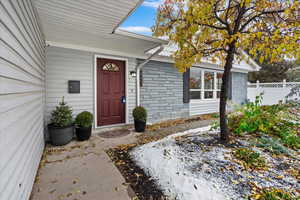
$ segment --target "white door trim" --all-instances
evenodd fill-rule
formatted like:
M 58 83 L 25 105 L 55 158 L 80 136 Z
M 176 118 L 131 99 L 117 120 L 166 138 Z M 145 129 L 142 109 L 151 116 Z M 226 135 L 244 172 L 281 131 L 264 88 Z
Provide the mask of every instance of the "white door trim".
M 125 123 L 123 124 L 128 124 L 128 85 L 128 59 L 126 58 L 111 56 L 104 55 L 100 54 L 95 54 L 94 59 L 94 128 L 102 128 L 102 126 L 99 127 L 97 124 L 97 59 L 100 58 L 118 60 L 125 61 L 125 95 L 126 99 L 125 108 Z M 118 125 L 120 125 L 119 123 Z M 103 127 L 105 127 L 104 125 Z

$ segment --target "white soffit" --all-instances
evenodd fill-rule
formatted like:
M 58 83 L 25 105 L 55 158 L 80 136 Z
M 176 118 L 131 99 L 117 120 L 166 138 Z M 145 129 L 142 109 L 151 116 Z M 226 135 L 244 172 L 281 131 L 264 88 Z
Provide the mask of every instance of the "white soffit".
M 44 28 L 47 36 L 47 29 L 55 29 L 59 27 L 66 28 L 70 28 L 76 30 L 91 32 L 98 34 L 104 33 L 108 34 L 113 32 L 116 27 L 138 6 L 143 2 L 140 0 L 34 0 L 34 2 L 39 14 Z
M 151 48 L 158 46 L 161 42 L 157 40 L 153 40 L 135 37 L 132 35 L 112 34 L 118 27 L 143 1 L 139 0 L 34 0 L 34 4 L 38 12 L 45 36 L 47 41 L 58 43 L 86 46 L 88 47 L 105 49 L 118 52 L 124 52 L 138 56 L 144 56 L 144 51 Z

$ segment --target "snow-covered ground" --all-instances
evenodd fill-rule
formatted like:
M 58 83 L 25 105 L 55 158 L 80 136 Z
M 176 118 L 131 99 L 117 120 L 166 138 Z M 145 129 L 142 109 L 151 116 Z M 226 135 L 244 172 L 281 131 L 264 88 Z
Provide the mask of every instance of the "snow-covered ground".
M 226 195 L 221 192 L 212 184 L 203 178 L 197 177 L 188 170 L 185 162 L 194 159 L 191 157 L 186 157 L 181 150 L 179 146 L 175 144 L 175 137 L 181 136 L 186 134 L 201 133 L 208 131 L 211 127 L 206 127 L 204 128 L 196 129 L 172 135 L 162 140 L 144 145 L 135 149 L 131 154 L 134 159 L 137 163 L 140 166 L 155 179 L 165 192 L 171 199 L 190 200 L 196 199 L 199 200 L 215 200 L 219 199 L 222 200 L 226 199 Z
M 230 155 L 230 149 L 225 148 L 221 145 L 215 144 L 210 145 L 210 143 L 216 141 L 217 133 L 209 131 L 211 127 L 205 127 L 187 131 L 169 136 L 161 140 L 143 145 L 132 150 L 131 155 L 132 159 L 149 175 L 153 178 L 163 191 L 170 199 L 183 200 L 221 200 L 232 199 L 236 200 L 245 199 L 251 192 L 251 187 L 249 181 L 264 187 L 274 186 L 287 189 L 289 188 L 300 189 L 299 183 L 296 180 L 289 176 L 277 180 L 273 177 L 278 176 L 278 171 L 274 171 L 270 170 L 265 173 L 251 172 L 245 171 L 242 167 L 231 160 Z M 269 160 L 276 164 L 276 163 L 270 156 Z M 271 181 L 266 181 L 267 176 Z M 180 142 L 182 137 L 184 142 Z

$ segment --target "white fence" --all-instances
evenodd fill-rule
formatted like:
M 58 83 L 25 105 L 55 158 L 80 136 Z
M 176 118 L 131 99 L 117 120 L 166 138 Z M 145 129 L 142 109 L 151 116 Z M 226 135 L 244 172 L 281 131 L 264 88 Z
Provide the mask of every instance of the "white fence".
M 260 83 L 258 80 L 257 83 L 250 83 L 249 82 L 247 91 L 248 95 L 248 99 L 251 101 L 254 101 L 256 96 L 261 95 L 259 94 L 263 93 L 263 100 L 262 104 L 265 105 L 269 105 L 278 104 L 279 102 L 280 101 L 285 102 L 286 98 L 286 96 L 290 93 L 291 89 L 297 86 L 300 86 L 300 82 L 286 82 L 284 79 L 283 82 L 265 83 Z M 295 99 L 300 99 L 300 95 L 299 93 L 295 96 L 292 97 Z

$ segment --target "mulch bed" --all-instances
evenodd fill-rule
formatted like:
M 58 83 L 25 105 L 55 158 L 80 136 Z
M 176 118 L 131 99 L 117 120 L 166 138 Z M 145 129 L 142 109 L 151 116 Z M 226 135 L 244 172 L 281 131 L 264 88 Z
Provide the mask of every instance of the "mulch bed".
M 165 200 L 167 199 L 164 195 L 163 193 L 158 187 L 153 179 L 149 176 L 144 173 L 143 169 L 136 165 L 135 163 L 130 157 L 129 153 L 132 148 L 134 148 L 134 145 L 125 145 L 122 147 L 108 150 L 107 153 L 116 166 L 132 189 L 133 189 L 139 200 Z

